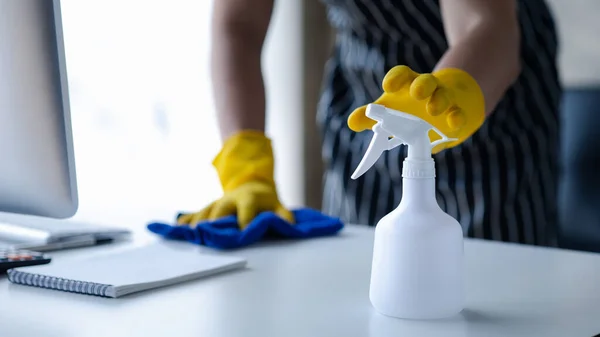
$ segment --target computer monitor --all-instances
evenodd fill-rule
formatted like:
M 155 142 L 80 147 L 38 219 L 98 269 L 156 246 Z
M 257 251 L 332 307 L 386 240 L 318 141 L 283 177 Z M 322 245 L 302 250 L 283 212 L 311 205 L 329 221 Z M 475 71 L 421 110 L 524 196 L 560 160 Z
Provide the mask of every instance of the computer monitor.
M 0 212 L 30 215 L 61 219 L 72 217 L 78 209 L 78 199 L 65 58 L 60 5 L 60 0 L 0 0 Z

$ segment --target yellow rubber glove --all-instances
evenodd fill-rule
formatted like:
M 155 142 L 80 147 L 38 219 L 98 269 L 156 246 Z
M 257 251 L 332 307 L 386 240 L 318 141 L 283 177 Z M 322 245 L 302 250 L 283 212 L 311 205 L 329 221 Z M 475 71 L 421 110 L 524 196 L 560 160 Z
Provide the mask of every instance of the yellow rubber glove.
M 406 66 L 396 66 L 389 71 L 384 78 L 382 85 L 384 92 L 374 103 L 411 114 L 423 119 L 438 129 L 450 138 L 457 138 L 457 141 L 440 144 L 431 151 L 437 153 L 444 149 L 453 147 L 463 142 L 481 127 L 485 119 L 485 106 L 483 94 L 477 82 L 467 73 L 458 69 L 444 69 L 428 74 L 418 74 Z M 353 131 L 360 132 L 372 128 L 376 122 L 365 116 L 366 105 L 358 108 L 352 112 L 348 119 L 348 125 Z M 430 131 L 431 142 L 441 138 L 437 133 Z
M 274 178 L 274 162 L 271 141 L 262 132 L 254 131 L 242 131 L 226 140 L 219 154 L 214 158 L 213 165 L 217 170 L 224 193 L 222 197 L 196 213 L 181 215 L 178 219 L 178 224 L 194 226 L 200 221 L 207 220 L 214 220 L 225 216 L 237 214 L 239 227 L 243 230 L 262 211 L 272 211 L 290 223 L 294 223 L 293 214 L 280 203 L 277 193 Z

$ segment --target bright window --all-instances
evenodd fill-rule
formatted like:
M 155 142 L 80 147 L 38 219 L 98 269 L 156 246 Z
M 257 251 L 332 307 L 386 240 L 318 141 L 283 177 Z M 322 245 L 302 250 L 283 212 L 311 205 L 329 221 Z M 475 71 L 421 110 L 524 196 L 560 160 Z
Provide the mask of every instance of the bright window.
M 178 210 L 199 208 L 220 194 L 220 186 L 210 163 L 220 144 L 211 93 L 208 68 L 209 44 L 209 17 L 213 1 L 184 1 L 114 0 L 96 1 L 62 0 L 62 6 L 64 27 L 80 198 L 80 210 L 74 219 L 129 226 L 139 226 L 151 219 L 171 219 Z
M 199 209 L 220 195 L 222 190 L 210 162 L 221 146 L 212 98 L 209 65 L 211 0 L 111 0 L 97 1 L 63 0 L 62 6 L 80 198 L 80 209 L 74 220 L 141 228 L 151 219 L 171 220 L 177 211 Z M 302 154 L 303 121 L 301 51 L 301 2 L 278 1 L 267 43 L 264 62 L 268 92 L 268 130 L 273 139 L 276 153 L 276 177 L 283 202 L 291 207 L 303 203 Z

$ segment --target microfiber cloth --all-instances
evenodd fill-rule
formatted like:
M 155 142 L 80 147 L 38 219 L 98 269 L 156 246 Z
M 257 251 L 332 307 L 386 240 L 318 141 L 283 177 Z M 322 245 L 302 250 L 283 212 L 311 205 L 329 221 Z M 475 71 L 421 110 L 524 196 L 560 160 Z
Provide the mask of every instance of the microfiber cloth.
M 244 230 L 240 230 L 235 216 L 230 216 L 212 221 L 199 222 L 195 228 L 158 223 L 150 223 L 146 227 L 154 233 L 169 239 L 184 240 L 193 243 L 219 249 L 232 249 L 247 246 L 266 238 L 279 238 L 302 239 L 336 234 L 344 226 L 340 219 L 327 216 L 315 210 L 307 208 L 292 210 L 296 221 L 293 225 L 275 215 L 273 212 L 263 212 L 256 216 Z

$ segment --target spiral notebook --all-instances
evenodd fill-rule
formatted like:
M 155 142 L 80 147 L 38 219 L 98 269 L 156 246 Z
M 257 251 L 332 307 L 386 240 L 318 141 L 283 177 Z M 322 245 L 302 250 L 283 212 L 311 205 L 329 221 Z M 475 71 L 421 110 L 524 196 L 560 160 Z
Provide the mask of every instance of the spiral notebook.
M 244 258 L 226 255 L 217 255 L 202 253 L 194 249 L 183 249 L 178 246 L 166 245 L 159 243 L 146 246 L 105 254 L 99 256 L 68 261 L 61 261 L 57 259 L 49 264 L 11 269 L 7 272 L 9 281 L 16 284 L 104 297 L 117 298 L 128 294 L 175 284 L 244 267 L 247 263 Z

